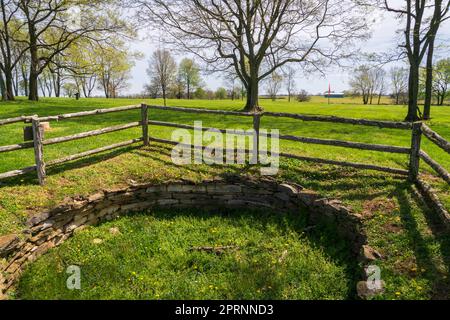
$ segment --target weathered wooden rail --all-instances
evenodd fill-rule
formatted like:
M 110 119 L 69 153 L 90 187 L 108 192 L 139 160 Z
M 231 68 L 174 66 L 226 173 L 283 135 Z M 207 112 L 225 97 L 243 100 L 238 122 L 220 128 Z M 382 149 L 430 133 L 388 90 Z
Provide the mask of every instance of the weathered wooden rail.
M 268 112 L 258 113 L 245 113 L 233 111 L 158 106 L 144 104 L 107 109 L 103 109 L 53 116 L 39 117 L 35 115 L 0 120 L 0 126 L 16 123 L 31 123 L 33 130 L 33 141 L 12 145 L 0 146 L 0 153 L 34 148 L 35 165 L 33 166 L 0 174 L 0 180 L 25 174 L 36 171 L 40 185 L 45 184 L 46 172 L 46 167 L 60 164 L 140 142 L 147 146 L 152 141 L 170 144 L 175 144 L 170 141 L 149 136 L 149 126 L 159 126 L 195 130 L 194 126 L 169 122 L 149 120 L 149 110 L 156 110 L 200 114 L 248 117 L 253 119 L 254 140 L 257 151 L 259 149 L 260 137 L 270 135 L 260 131 L 261 118 L 268 117 L 288 118 L 308 122 L 322 122 L 375 127 L 392 129 L 407 130 L 412 132 L 411 147 L 406 147 L 314 138 L 289 135 L 281 135 L 279 139 L 308 144 L 322 145 L 379 152 L 409 155 L 409 164 L 408 169 L 384 167 L 373 164 L 365 164 L 309 157 L 285 153 L 280 153 L 279 156 L 294 159 L 322 164 L 350 167 L 359 169 L 380 171 L 409 177 L 410 181 L 415 182 L 421 190 L 428 193 L 430 199 L 437 199 L 436 194 L 429 194 L 433 190 L 424 183 L 419 174 L 420 160 L 422 160 L 427 164 L 445 181 L 450 184 L 450 173 L 441 165 L 421 149 L 422 138 L 425 137 L 446 152 L 450 154 L 450 143 L 423 123 L 413 123 L 344 118 L 339 117 Z M 135 110 L 141 110 L 141 117 L 140 121 L 95 130 L 62 137 L 47 139 L 43 138 L 41 122 L 62 121 L 69 119 Z M 44 158 L 44 146 L 62 143 L 129 129 L 142 126 L 142 136 L 134 139 L 46 162 Z M 246 131 L 233 131 L 234 134 L 251 135 Z M 223 129 L 214 129 L 219 132 L 226 133 L 231 131 Z M 444 212 L 440 214 L 448 217 L 448 212 Z M 442 209 L 442 203 L 435 206 Z M 204 127 L 203 131 L 213 129 Z
M 69 119 L 127 111 L 133 110 L 146 109 L 143 105 L 128 106 L 108 109 L 101 109 L 83 112 L 60 115 L 55 116 L 39 117 L 36 115 L 28 117 L 24 116 L 10 119 L 0 120 L 0 126 L 5 125 L 22 122 L 27 123 L 31 123 L 33 134 L 33 141 L 19 144 L 4 146 L 0 146 L 0 153 L 33 148 L 35 156 L 35 165 L 27 168 L 6 172 L 0 174 L 0 180 L 20 176 L 34 171 L 37 172 L 38 180 L 41 185 L 45 185 L 46 171 L 47 167 L 61 164 L 107 151 L 131 145 L 144 140 L 143 137 L 103 147 L 58 159 L 45 162 L 44 156 L 44 146 L 52 145 L 96 136 L 142 126 L 143 128 L 143 136 L 145 136 L 145 129 L 148 129 L 148 125 L 142 125 L 143 121 L 114 126 L 67 136 L 49 139 L 44 139 L 43 134 L 42 122 L 55 121 L 61 121 Z M 149 121 L 144 119 L 144 123 Z
M 253 118 L 253 129 L 257 133 L 255 141 L 258 150 L 259 148 L 259 138 L 265 134 L 260 132 L 260 125 L 262 117 L 278 117 L 289 118 L 304 121 L 325 122 L 376 127 L 393 129 L 410 130 L 414 128 L 412 123 L 343 118 L 336 117 L 267 112 L 263 113 L 246 113 L 231 111 L 158 106 L 142 104 L 138 105 L 96 110 L 53 116 L 40 117 L 36 116 L 24 116 L 10 119 L 0 120 L 0 125 L 22 122 L 32 124 L 34 141 L 0 147 L 0 153 L 33 148 L 35 152 L 35 166 L 1 174 L 0 179 L 13 177 L 36 170 L 40 184 L 44 184 L 46 167 L 62 163 L 140 142 L 148 145 L 150 140 L 149 131 L 149 126 L 161 126 L 194 130 L 194 126 L 169 122 L 149 120 L 149 109 L 157 110 L 199 114 L 207 114 L 248 117 Z M 412 148 L 337 140 L 333 140 L 285 135 L 281 135 L 280 139 L 302 143 L 340 147 L 363 150 L 411 155 L 411 166 L 409 171 L 405 170 L 374 165 L 324 159 L 281 153 L 281 156 L 305 161 L 387 172 L 415 177 L 416 164 L 421 157 L 428 163 L 432 163 L 426 156 L 418 151 L 416 156 L 412 156 Z M 68 136 L 46 139 L 42 138 L 41 122 L 55 121 L 127 111 L 141 109 L 141 117 L 140 121 L 80 133 Z M 142 137 L 132 140 L 100 148 L 59 159 L 45 162 L 43 147 L 50 145 L 62 143 L 134 128 L 142 126 Z M 429 134 L 443 146 L 443 138 L 434 134 Z M 441 168 L 437 171 L 441 176 L 450 177 Z M 216 129 L 224 134 L 230 130 Z M 433 162 L 432 168 L 438 168 L 438 164 Z M 248 134 L 248 133 L 235 131 L 234 134 Z M 204 127 L 204 131 L 212 129 Z

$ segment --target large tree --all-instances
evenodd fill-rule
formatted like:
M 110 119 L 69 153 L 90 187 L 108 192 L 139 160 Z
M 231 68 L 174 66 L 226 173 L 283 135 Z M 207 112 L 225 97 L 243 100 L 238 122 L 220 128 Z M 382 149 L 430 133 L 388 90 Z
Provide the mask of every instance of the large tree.
M 232 66 L 246 88 L 247 96 L 246 111 L 260 110 L 259 101 L 259 83 L 285 65 L 292 63 L 304 63 L 313 68 L 319 68 L 324 64 L 349 55 L 344 49 L 353 39 L 367 36 L 366 8 L 357 1 L 347 0 L 263 0 L 253 1 L 231 0 L 133 0 L 139 8 L 138 12 L 142 22 L 150 21 L 156 29 L 163 29 L 168 36 L 166 41 L 196 55 L 210 64 L 214 64 L 217 70 L 227 70 Z
M 436 0 L 434 2 L 435 5 L 433 17 L 431 21 L 430 27 L 431 31 L 429 35 L 430 39 L 428 49 L 426 65 L 426 78 L 425 95 L 424 112 L 423 117 L 425 120 L 429 120 L 431 116 L 431 108 L 432 100 L 434 71 L 433 67 L 434 61 L 434 53 L 436 37 L 438 31 L 442 22 L 446 20 L 446 17 L 449 11 L 450 5 L 450 1 Z
M 403 0 L 401 5 L 398 1 L 392 1 L 384 0 L 384 9 L 395 14 L 402 19 L 405 24 L 403 29 L 404 39 L 400 45 L 408 60 L 410 66 L 409 75 L 409 85 L 408 93 L 409 97 L 408 110 L 406 121 L 416 121 L 420 119 L 420 112 L 418 104 L 420 76 L 420 67 L 427 52 L 432 59 L 435 39 L 441 25 L 442 21 L 446 19 L 450 4 L 450 0 L 443 1 L 441 0 Z M 427 82 L 427 86 L 429 89 L 431 84 Z
M 3 100 L 14 100 L 13 75 L 16 66 L 27 51 L 29 46 L 23 45 L 25 41 L 26 36 L 19 17 L 19 10 L 20 10 L 18 2 L 13 0 L 0 0 L 0 58 L 0 72 L 4 73 L 3 86 L 4 86 L 3 95 Z
M 19 6 L 21 10 L 21 18 L 26 26 L 28 35 L 27 44 L 29 48 L 30 59 L 29 82 L 29 100 L 38 100 L 38 77 L 53 60 L 57 56 L 63 52 L 79 39 L 85 37 L 94 40 L 103 40 L 113 34 L 117 37 L 120 32 L 128 32 L 125 23 L 118 18 L 117 11 L 113 11 L 110 7 L 116 1 L 112 0 L 52 0 L 46 1 L 24 0 L 18 0 Z

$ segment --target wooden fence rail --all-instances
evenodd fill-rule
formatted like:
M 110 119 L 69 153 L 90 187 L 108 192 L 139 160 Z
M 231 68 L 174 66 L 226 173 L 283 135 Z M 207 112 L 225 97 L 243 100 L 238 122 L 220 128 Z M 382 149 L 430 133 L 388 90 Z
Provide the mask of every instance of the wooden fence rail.
M 382 128 L 407 130 L 411 131 L 411 147 L 406 147 L 314 138 L 289 135 L 280 135 L 279 139 L 308 144 L 322 145 L 355 149 L 409 155 L 409 163 L 408 170 L 387 167 L 370 164 L 365 164 L 309 157 L 287 153 L 271 154 L 277 156 L 320 164 L 340 166 L 366 170 L 373 170 L 410 177 L 411 182 L 415 183 L 426 199 L 445 221 L 446 226 L 450 226 L 450 215 L 430 186 L 421 179 L 419 169 L 421 160 L 431 167 L 443 180 L 450 184 L 450 173 L 442 166 L 421 149 L 422 137 L 424 136 L 446 152 L 450 154 L 450 143 L 423 123 L 412 123 L 345 118 L 329 116 L 307 115 L 269 112 L 253 113 L 244 113 L 233 111 L 157 106 L 143 104 L 107 109 L 100 109 L 62 115 L 41 117 L 35 116 L 24 116 L 0 120 L 0 126 L 22 122 L 32 124 L 33 141 L 0 147 L 0 154 L 26 149 L 34 149 L 34 157 L 35 165 L 26 168 L 0 173 L 0 180 L 19 176 L 36 171 L 40 185 L 45 185 L 46 168 L 112 150 L 132 145 L 141 142 L 145 145 L 154 142 L 172 145 L 179 145 L 175 142 L 150 136 L 150 126 L 158 126 L 194 130 L 198 128 L 191 125 L 168 122 L 149 120 L 149 115 L 152 110 L 201 114 L 248 117 L 253 119 L 253 131 L 219 129 L 203 127 L 201 131 L 207 131 L 213 129 L 217 132 L 253 136 L 253 145 L 257 147 L 253 151 L 245 150 L 257 157 L 260 149 L 260 138 L 272 136 L 260 129 L 262 117 L 277 117 L 288 118 L 297 120 L 367 126 Z M 83 117 L 130 111 L 140 109 L 140 121 L 89 131 L 67 136 L 48 139 L 44 139 L 43 134 L 42 122 L 59 121 Z M 44 152 L 44 146 L 52 145 L 96 136 L 129 129 L 137 127 L 142 127 L 142 135 L 134 139 L 67 156 L 60 159 L 45 161 Z
M 425 137 L 427 138 L 432 142 L 445 151 L 450 154 L 450 142 L 449 142 L 442 137 L 437 133 L 432 130 L 426 124 L 422 124 L 422 131 Z
M 36 117 L 36 115 L 34 116 L 22 116 L 13 118 L 5 119 L 0 119 L 0 126 L 5 125 L 17 123 L 26 122 L 31 122 L 31 119 L 34 117 Z
M 335 123 L 357 125 L 396 129 L 411 130 L 412 128 L 412 123 L 400 122 L 382 121 L 359 119 L 343 118 L 339 117 L 329 116 L 302 115 L 299 114 L 281 113 L 265 112 L 261 115 L 272 117 L 282 117 L 305 121 L 322 122 Z
M 42 122 L 51 121 L 60 121 L 70 119 L 83 117 L 95 115 L 102 115 L 112 113 L 122 112 L 126 111 L 137 110 L 142 108 L 142 106 L 138 105 L 132 105 L 130 106 L 119 107 L 104 109 L 100 109 L 76 113 L 44 117 L 38 119 Z
M 440 177 L 444 180 L 449 184 L 450 184 L 450 173 L 443 167 L 437 162 L 433 159 L 425 152 L 423 150 L 420 152 L 420 156 L 424 161 L 426 163 L 438 173 Z
M 77 140 L 95 136 L 101 135 L 114 132 L 121 131 L 141 126 L 141 122 L 133 122 L 135 123 L 130 123 L 123 125 L 119 125 L 105 128 L 86 132 L 81 133 L 68 136 L 49 139 L 42 142 L 45 145 L 50 145 L 62 143 Z
M 34 170 L 38 173 L 39 183 L 44 184 L 46 166 L 52 166 L 140 142 L 147 146 L 150 141 L 158 141 L 168 143 L 167 140 L 150 137 L 149 126 L 159 126 L 195 130 L 194 126 L 169 122 L 149 120 L 150 110 L 158 110 L 162 111 L 249 117 L 253 118 L 253 129 L 257 134 L 251 134 L 245 131 L 234 130 L 234 134 L 251 135 L 255 137 L 254 143 L 259 151 L 259 137 L 270 136 L 264 132 L 260 132 L 261 118 L 266 117 L 280 117 L 306 121 L 324 122 L 407 130 L 412 131 L 411 147 L 405 147 L 313 138 L 288 135 L 281 135 L 280 139 L 302 143 L 331 146 L 372 151 L 410 155 L 409 170 L 384 167 L 375 165 L 323 159 L 282 153 L 279 156 L 305 161 L 364 169 L 381 171 L 404 175 L 408 174 L 411 180 L 416 181 L 419 174 L 419 163 L 421 159 L 430 166 L 446 181 L 450 184 L 450 174 L 427 154 L 421 150 L 421 137 L 424 135 L 444 150 L 450 153 L 450 143 L 422 123 L 413 123 L 357 119 L 323 116 L 268 112 L 256 113 L 245 113 L 233 111 L 158 106 L 142 104 L 108 109 L 101 109 L 47 117 L 29 116 L 0 120 L 0 125 L 22 122 L 33 124 L 34 141 L 6 146 L 0 146 L 0 153 L 33 148 L 35 152 L 35 166 L 0 174 L 0 179 L 12 177 L 30 172 Z M 129 111 L 141 109 L 140 121 L 95 130 L 57 138 L 43 139 L 40 128 L 41 122 L 58 121 L 82 117 Z M 142 136 L 135 139 L 68 156 L 64 158 L 45 162 L 43 146 L 67 142 L 129 129 L 142 126 Z M 231 130 L 219 129 L 214 129 L 225 134 Z M 214 128 L 203 127 L 203 132 Z
M 0 153 L 9 152 L 19 150 L 27 149 L 35 147 L 33 142 L 25 142 L 27 143 L 15 144 L 17 145 L 1 146 L 0 149 Z

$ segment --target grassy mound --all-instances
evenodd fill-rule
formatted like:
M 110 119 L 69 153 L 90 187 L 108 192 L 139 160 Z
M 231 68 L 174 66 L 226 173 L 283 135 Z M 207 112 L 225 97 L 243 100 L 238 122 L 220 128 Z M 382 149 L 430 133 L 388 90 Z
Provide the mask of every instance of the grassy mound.
M 332 233 L 329 227 L 322 226 L 306 232 L 304 215 L 294 214 L 289 215 L 254 211 L 241 212 L 236 211 L 199 213 L 194 210 L 160 211 L 128 217 L 83 231 L 58 248 L 53 250 L 28 268 L 21 279 L 17 294 L 20 299 L 344 299 L 353 298 L 355 285 L 353 280 L 354 268 L 345 243 Z M 68 290 L 66 286 L 68 275 L 65 270 L 72 265 L 81 267 L 81 290 Z M 211 252 L 206 247 L 226 247 L 230 248 Z

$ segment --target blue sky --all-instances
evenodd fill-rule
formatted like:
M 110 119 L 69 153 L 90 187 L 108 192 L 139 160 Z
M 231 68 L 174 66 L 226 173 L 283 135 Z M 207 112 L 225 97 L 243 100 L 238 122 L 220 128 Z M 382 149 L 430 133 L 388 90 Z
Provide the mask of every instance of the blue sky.
M 401 27 L 395 19 L 393 15 L 389 13 L 378 14 L 374 17 L 375 21 L 372 31 L 372 37 L 362 45 L 365 52 L 388 52 L 395 49 L 397 45 L 395 31 Z M 300 73 L 297 75 L 296 84 L 297 89 L 304 89 L 311 93 L 315 94 L 319 92 L 324 92 L 328 90 L 328 84 L 330 83 L 333 91 L 339 92 L 348 89 L 349 75 L 349 70 L 331 69 L 326 71 L 326 78 L 318 74 L 304 75 Z M 131 49 L 140 51 L 144 54 L 144 58 L 136 63 L 132 71 L 132 79 L 130 83 L 129 93 L 141 93 L 146 82 L 148 82 L 148 76 L 146 72 L 149 57 L 155 49 L 159 47 L 158 41 L 147 39 L 142 35 L 143 40 L 134 42 L 130 44 Z M 448 22 L 442 26 L 438 38 L 444 46 L 438 48 L 436 54 L 437 58 L 450 57 L 450 23 Z M 203 76 L 207 88 L 214 89 L 224 85 L 222 78 L 218 75 Z M 177 61 L 183 57 L 176 56 Z M 385 66 L 388 69 L 394 64 Z M 264 88 L 261 93 L 264 94 Z

